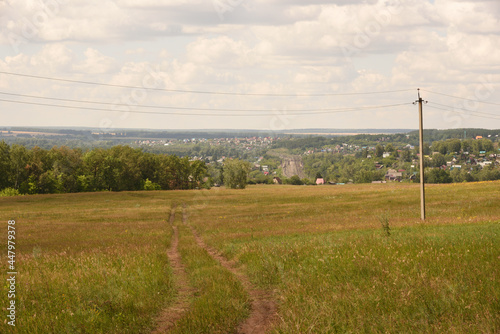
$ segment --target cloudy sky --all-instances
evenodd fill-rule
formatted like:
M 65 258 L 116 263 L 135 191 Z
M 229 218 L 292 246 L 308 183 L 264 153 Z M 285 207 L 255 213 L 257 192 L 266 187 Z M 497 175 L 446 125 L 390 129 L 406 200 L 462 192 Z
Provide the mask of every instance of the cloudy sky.
M 0 0 L 0 126 L 85 126 L 105 129 L 124 128 L 197 129 L 261 129 L 270 130 L 314 128 L 418 128 L 417 88 L 421 89 L 422 98 L 430 102 L 423 107 L 425 128 L 450 128 L 469 127 L 500 128 L 500 0 L 337 0 L 42 0 Z

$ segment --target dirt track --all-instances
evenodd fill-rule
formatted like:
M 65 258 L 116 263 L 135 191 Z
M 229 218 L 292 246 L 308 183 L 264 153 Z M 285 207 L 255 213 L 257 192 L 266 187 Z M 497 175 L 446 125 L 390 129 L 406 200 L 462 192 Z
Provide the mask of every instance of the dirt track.
M 176 207 L 174 205 L 170 214 L 169 222 L 174 232 L 171 245 L 167 253 L 170 264 L 173 270 L 173 274 L 176 280 L 176 285 L 178 289 L 178 294 L 175 303 L 163 311 L 162 312 L 157 320 L 157 328 L 152 333 L 156 334 L 165 333 L 172 329 L 188 308 L 189 306 L 189 299 L 193 294 L 193 289 L 188 284 L 188 277 L 186 273 L 184 265 L 182 263 L 181 256 L 178 250 L 178 243 L 179 239 L 178 234 L 178 229 L 174 224 Z
M 184 206 L 183 217 L 183 223 L 188 225 L 192 231 L 198 245 L 209 253 L 209 255 L 219 262 L 224 267 L 234 274 L 240 281 L 248 293 L 251 299 L 251 314 L 237 329 L 237 334 L 261 334 L 266 333 L 276 318 L 276 312 L 277 308 L 270 291 L 261 290 L 254 287 L 247 276 L 242 271 L 237 268 L 235 263 L 226 259 L 214 249 L 207 246 L 193 227 L 187 223 L 187 214 Z
M 188 217 L 185 204 L 183 208 L 182 222 L 191 229 L 198 246 L 206 250 L 208 254 L 238 278 L 249 295 L 251 300 L 251 312 L 248 318 L 238 326 L 236 334 L 261 334 L 266 333 L 276 318 L 276 304 L 270 291 L 256 289 L 245 274 L 237 268 L 235 263 L 226 259 L 215 250 L 207 246 L 197 232 L 188 222 Z M 166 333 L 175 327 L 176 322 L 179 320 L 189 307 L 189 300 L 194 292 L 193 288 L 188 285 L 188 278 L 178 248 L 179 239 L 177 226 L 174 225 L 176 207 L 173 205 L 169 220 L 174 233 L 171 246 L 167 252 L 170 264 L 172 267 L 178 290 L 178 294 L 175 303 L 163 311 L 157 320 L 157 327 L 152 333 L 157 334 Z

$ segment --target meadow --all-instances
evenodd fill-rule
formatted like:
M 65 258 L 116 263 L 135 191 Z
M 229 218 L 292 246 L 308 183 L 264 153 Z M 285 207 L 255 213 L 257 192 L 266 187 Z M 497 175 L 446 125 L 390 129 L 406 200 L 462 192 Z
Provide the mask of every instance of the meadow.
M 0 216 L 4 237 L 0 239 L 2 276 L 7 276 L 7 220 L 16 219 L 17 316 L 15 329 L 2 320 L 1 333 L 149 333 L 157 328 L 157 320 L 162 311 L 175 304 L 179 282 L 172 269 L 167 253 L 177 228 L 180 254 L 193 292 L 185 302 L 185 311 L 171 331 L 177 333 L 233 333 L 251 311 L 249 295 L 239 277 L 225 268 L 197 243 L 193 231 L 211 248 L 233 263 L 253 286 L 269 292 L 277 306 L 275 319 L 266 331 L 270 333 L 407 333 L 440 332 L 465 333 L 495 333 L 500 331 L 500 181 L 427 186 L 427 220 L 420 221 L 419 185 L 393 184 L 331 186 L 250 186 L 242 191 L 215 187 L 209 190 L 170 191 L 110 192 L 25 196 L 0 198 Z M 4 283 L 0 292 L 0 306 L 6 315 L 8 285 Z M 173 207 L 183 208 L 185 221 L 178 213 L 172 225 L 169 219 Z

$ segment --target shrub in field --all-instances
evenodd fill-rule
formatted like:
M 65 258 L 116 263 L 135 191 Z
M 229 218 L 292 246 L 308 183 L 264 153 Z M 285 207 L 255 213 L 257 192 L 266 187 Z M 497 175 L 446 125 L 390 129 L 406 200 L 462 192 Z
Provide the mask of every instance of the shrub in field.
M 6 188 L 1 191 L 0 192 L 0 197 L 17 196 L 21 195 L 17 189 L 10 188 Z
M 148 179 L 147 178 L 144 184 L 144 190 L 160 190 L 161 188 L 162 187 L 158 184 L 153 182 Z

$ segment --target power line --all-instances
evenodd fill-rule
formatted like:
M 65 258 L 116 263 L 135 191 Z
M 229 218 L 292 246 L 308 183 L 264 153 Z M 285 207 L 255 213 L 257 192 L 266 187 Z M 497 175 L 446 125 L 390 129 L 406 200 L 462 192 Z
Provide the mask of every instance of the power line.
M 460 114 L 465 114 L 465 112 L 456 111 L 456 110 L 447 109 L 430 105 L 427 106 L 434 109 L 436 109 L 446 111 L 448 111 Z M 484 118 L 489 119 L 500 119 L 500 117 L 491 117 L 478 115 L 474 114 L 470 114 L 471 116 L 476 117 Z
M 363 92 L 353 93 L 327 93 L 305 94 L 284 94 L 262 93 L 247 93 L 225 92 L 194 90 L 169 89 L 153 87 L 149 88 L 136 86 L 101 83 L 87 81 L 40 76 L 0 71 L 1 74 L 24 77 L 47 80 L 64 82 L 111 87 L 134 89 L 142 89 L 158 91 L 181 93 L 203 94 L 220 95 L 249 96 L 287 97 L 308 97 L 331 96 L 344 96 L 361 95 L 384 94 L 412 91 L 414 89 L 407 89 L 384 91 Z
M 289 112 L 286 110 L 278 111 L 277 109 L 274 113 L 260 114 L 249 114 L 203 113 L 165 113 L 152 111 L 122 110 L 114 110 L 108 109 L 77 106 L 69 106 L 53 104 L 33 102 L 0 99 L 0 102 L 4 102 L 22 104 L 63 108 L 98 111 L 130 113 L 151 114 L 167 115 L 190 116 L 213 116 L 236 117 L 256 117 L 282 115 L 299 115 L 322 114 L 342 112 L 349 112 L 370 110 L 374 109 L 389 108 L 398 106 L 409 105 L 409 103 L 405 103 L 388 105 L 370 106 L 354 108 L 344 108 L 332 109 L 328 111 L 317 111 L 293 113 Z
M 40 99 L 47 100 L 67 102 L 93 104 L 110 105 L 115 107 L 119 106 L 132 107 L 148 108 L 155 109 L 169 109 L 186 110 L 209 111 L 217 111 L 240 112 L 273 112 L 277 109 L 234 109 L 212 108 L 187 107 L 167 106 L 132 104 L 118 103 L 102 102 L 85 100 L 69 99 L 50 97 L 46 97 L 14 93 L 0 92 L 0 94 L 5 95 Z M 323 108 L 321 109 L 287 109 L 286 112 L 306 112 L 310 113 L 315 112 L 326 112 L 335 111 L 339 108 Z M 12 100 L 3 100 L 7 102 Z
M 456 96 L 443 93 L 435 92 L 427 90 L 422 89 L 422 91 L 433 94 L 445 96 L 453 98 L 460 99 L 468 101 L 475 102 L 492 105 L 500 106 L 500 103 L 482 101 L 478 99 L 470 99 Z
M 473 113 L 482 114 L 492 116 L 500 116 L 499 114 L 489 113 L 472 110 L 467 109 L 458 107 L 455 107 L 438 103 L 434 102 L 430 102 L 433 104 L 440 106 L 444 108 L 449 108 L 455 110 L 461 110 L 466 112 Z

